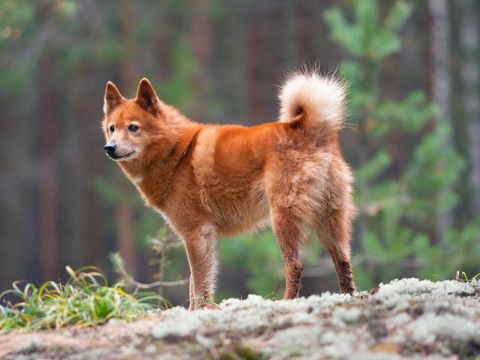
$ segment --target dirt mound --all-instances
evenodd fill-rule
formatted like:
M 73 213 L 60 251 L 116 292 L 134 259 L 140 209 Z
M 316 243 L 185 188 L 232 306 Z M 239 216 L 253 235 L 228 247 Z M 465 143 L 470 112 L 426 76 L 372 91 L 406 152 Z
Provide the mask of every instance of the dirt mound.
M 205 310 L 189 312 L 179 306 L 144 319 L 130 323 L 112 320 L 105 325 L 94 328 L 71 328 L 55 331 L 46 331 L 34 333 L 16 333 L 0 336 L 0 358 L 45 359 L 53 358 L 86 359 L 101 357 L 107 359 L 162 358 L 171 359 L 214 358 L 234 359 L 339 358 L 390 358 L 415 357 L 450 358 L 454 355 L 465 357 L 480 355 L 480 283 L 451 281 L 433 282 L 414 279 L 403 279 L 380 285 L 373 293 L 361 292 L 354 296 L 325 293 L 321 295 L 287 301 L 274 301 L 251 295 L 246 300 L 228 299 L 220 304 L 219 310 Z

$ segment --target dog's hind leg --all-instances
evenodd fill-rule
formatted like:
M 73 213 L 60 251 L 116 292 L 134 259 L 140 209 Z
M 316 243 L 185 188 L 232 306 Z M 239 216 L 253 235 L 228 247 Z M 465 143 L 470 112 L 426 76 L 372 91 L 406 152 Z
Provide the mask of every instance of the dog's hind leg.
M 330 254 L 336 270 L 340 289 L 342 293 L 347 293 L 352 294 L 356 289 L 353 277 L 352 267 L 350 257 L 350 225 L 346 216 L 342 211 L 334 210 L 328 217 L 324 218 L 316 228 L 317 235 Z
M 300 280 L 303 268 L 298 252 L 298 248 L 300 244 L 302 229 L 302 220 L 291 213 L 288 208 L 279 207 L 279 208 L 272 208 L 272 226 L 273 230 L 281 249 L 284 259 L 285 286 L 284 299 L 292 299 L 297 296 L 300 288 Z

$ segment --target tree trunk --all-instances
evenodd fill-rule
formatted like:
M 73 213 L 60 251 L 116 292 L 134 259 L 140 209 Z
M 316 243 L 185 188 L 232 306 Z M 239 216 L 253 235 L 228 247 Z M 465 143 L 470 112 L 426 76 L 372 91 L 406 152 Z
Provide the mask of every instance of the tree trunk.
M 37 146 L 39 157 L 38 202 L 37 206 L 38 216 L 38 238 L 40 246 L 40 271 L 43 279 L 52 279 L 58 276 L 58 252 L 57 193 L 57 159 L 56 148 L 58 144 L 59 133 L 58 108 L 61 104 L 56 102 L 60 97 L 58 91 L 58 86 L 52 78 L 56 68 L 56 50 L 51 48 L 40 56 L 37 64 L 35 106 L 37 115 L 35 119 L 38 125 L 39 141 Z M 44 19 L 51 11 L 51 6 L 39 6 L 35 18 L 41 24 Z
M 93 181 L 99 172 L 99 164 L 101 149 L 99 146 L 103 140 L 98 142 L 100 131 L 100 124 L 93 128 L 89 120 L 100 119 L 100 109 L 95 109 L 88 95 L 94 85 L 93 76 L 95 76 L 91 63 L 84 63 L 79 70 L 80 75 L 78 85 L 78 90 L 79 98 L 77 111 L 81 120 L 78 125 L 80 138 L 81 166 L 80 176 L 81 180 L 81 242 L 83 246 L 83 263 L 88 264 L 96 264 L 98 261 L 100 248 L 99 243 L 100 240 L 99 205 L 96 192 L 93 187 Z
M 245 49 L 247 97 L 246 102 L 249 117 L 248 121 L 249 125 L 271 121 L 275 118 L 278 107 L 276 96 L 277 90 L 275 86 L 281 82 L 287 68 L 287 60 L 288 14 L 287 9 L 291 10 L 287 2 L 277 2 L 273 3 L 263 2 L 252 2 L 248 7 L 250 16 L 247 23 L 246 38 L 247 48 Z
M 471 201 L 474 214 L 480 214 L 480 109 L 478 89 L 479 81 L 479 64 L 477 58 L 479 49 L 478 18 L 478 14 L 477 9 L 473 0 L 459 0 L 457 3 L 460 9 L 461 19 L 459 33 L 462 52 L 461 78 L 462 96 L 468 140 L 468 152 L 470 168 L 469 177 L 472 197 Z
M 439 110 L 439 114 L 437 118 L 438 124 L 450 121 L 451 117 L 451 106 L 450 102 L 451 92 L 451 82 L 449 68 L 449 55 L 450 29 L 448 9 L 448 5 L 446 0 L 429 0 L 429 6 L 432 18 L 431 31 L 432 75 L 432 97 Z M 436 241 L 442 241 L 446 230 L 452 227 L 453 223 L 452 211 L 449 209 L 438 209 L 436 221 Z M 439 197 L 442 197 L 452 189 L 444 188 L 439 190 Z M 452 145 L 450 137 L 444 144 L 445 148 L 451 149 Z
M 318 4 L 314 2 L 306 0 L 297 0 L 295 4 L 297 16 L 294 17 L 294 30 L 296 47 L 295 52 L 297 55 L 297 61 L 300 66 L 314 66 L 317 62 L 318 47 L 322 45 L 320 43 L 322 39 L 317 34 L 317 28 L 320 23 L 317 10 Z
M 120 66 L 120 74 L 121 86 L 126 90 L 133 89 L 136 82 L 136 68 L 135 63 L 138 59 L 135 50 L 135 42 L 133 38 L 133 34 L 135 27 L 135 4 L 128 0 L 124 0 L 121 4 L 121 37 L 123 46 L 122 53 L 122 60 Z M 127 195 L 126 198 L 120 199 L 115 210 L 117 248 L 125 263 L 125 267 L 129 273 L 135 273 L 135 251 L 133 233 L 133 212 L 130 204 L 128 202 L 129 198 Z M 132 190 L 123 175 L 117 183 L 121 194 L 127 194 Z
M 38 204 L 38 212 L 40 252 L 41 271 L 43 279 L 52 279 L 57 275 L 58 261 L 58 245 L 57 232 L 58 228 L 57 219 L 57 189 L 56 156 L 55 152 L 56 136 L 57 132 L 55 118 L 52 109 L 55 105 L 52 103 L 52 99 L 56 98 L 45 86 L 51 79 L 43 79 L 46 75 L 51 73 L 47 68 L 51 67 L 52 61 L 49 57 L 44 59 L 38 67 L 39 75 L 38 83 L 41 88 L 37 90 L 38 102 L 38 116 L 37 120 L 41 123 L 39 137 L 40 135 L 39 154 L 40 154 Z
M 206 111 L 206 107 L 208 99 L 209 70 L 211 43 L 211 32 L 210 13 L 209 0 L 195 0 L 193 3 L 193 20 L 192 24 L 191 35 L 193 50 L 193 55 L 195 60 L 196 70 L 192 80 L 195 97 L 194 105 L 192 113 L 194 117 L 205 121 Z

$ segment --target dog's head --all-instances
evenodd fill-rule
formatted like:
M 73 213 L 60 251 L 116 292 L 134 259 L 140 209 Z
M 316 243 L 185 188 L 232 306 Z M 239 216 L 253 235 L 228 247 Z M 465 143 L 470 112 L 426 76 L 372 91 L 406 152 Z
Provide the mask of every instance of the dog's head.
M 116 161 L 128 161 L 136 159 L 140 157 L 147 146 L 152 143 L 159 132 L 161 125 L 163 103 L 159 99 L 151 83 L 144 77 L 139 83 L 135 99 L 127 99 L 122 96 L 116 86 L 111 81 L 107 82 L 104 98 L 104 113 L 103 128 L 106 139 L 105 152 L 112 159 Z

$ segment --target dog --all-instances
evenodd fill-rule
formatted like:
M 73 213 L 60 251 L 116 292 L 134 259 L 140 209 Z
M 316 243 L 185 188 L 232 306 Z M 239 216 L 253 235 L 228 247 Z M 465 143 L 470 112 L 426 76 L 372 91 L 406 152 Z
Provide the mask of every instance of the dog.
M 341 292 L 350 294 L 355 291 L 350 254 L 351 223 L 355 213 L 352 197 L 353 174 L 342 156 L 337 134 L 344 125 L 346 86 L 334 77 L 320 75 L 316 72 L 298 72 L 288 76 L 279 93 L 280 107 L 279 121 L 252 126 L 202 124 L 190 120 L 175 108 L 160 100 L 148 79 L 140 80 L 135 99 L 125 99 L 110 80 L 105 87 L 103 129 L 107 142 L 104 149 L 109 158 L 117 162 L 121 169 L 139 191 L 146 204 L 160 213 L 184 243 L 190 267 L 190 311 L 210 306 L 214 290 L 217 266 L 216 244 L 218 236 L 231 236 L 250 231 L 270 223 L 284 257 L 285 289 L 283 299 L 294 299 L 299 292 L 302 267 L 299 250 L 306 226 L 314 230 L 332 258 L 337 274 Z

